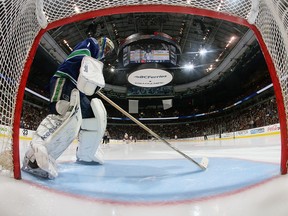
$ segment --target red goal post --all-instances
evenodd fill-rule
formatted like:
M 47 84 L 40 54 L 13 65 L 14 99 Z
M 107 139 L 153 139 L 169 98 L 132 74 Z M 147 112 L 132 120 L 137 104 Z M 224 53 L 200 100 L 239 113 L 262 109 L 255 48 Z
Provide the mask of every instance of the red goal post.
M 32 62 L 41 38 L 46 31 L 73 22 L 103 16 L 136 12 L 166 12 L 188 14 L 217 18 L 247 26 L 254 32 L 266 60 L 274 88 L 277 102 L 281 131 L 281 174 L 287 174 L 288 147 L 287 132 L 288 90 L 288 3 L 284 0 L 92 0 L 62 1 L 40 0 L 14 0 L 12 1 L 0 1 L 0 7 L 1 13 L 0 17 L 1 59 L 0 81 L 1 85 L 0 102 L 0 174 L 6 170 L 16 179 L 21 179 L 19 147 L 19 131 L 23 97 L 28 76 Z M 81 11 L 75 12 L 75 5 Z

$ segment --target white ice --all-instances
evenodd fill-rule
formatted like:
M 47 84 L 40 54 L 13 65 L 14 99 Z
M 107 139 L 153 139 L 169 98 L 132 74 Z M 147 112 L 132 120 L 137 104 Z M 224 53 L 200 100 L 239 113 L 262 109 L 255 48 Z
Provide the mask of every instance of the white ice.
M 279 177 L 259 185 L 237 193 L 226 194 L 222 196 L 196 201 L 186 202 L 182 204 L 150 205 L 136 205 L 99 202 L 79 197 L 70 196 L 66 194 L 54 192 L 38 186 L 26 183 L 25 181 L 13 179 L 4 175 L 0 175 L 0 216 L 7 216 L 78 216 L 82 215 L 87 216 L 164 216 L 247 216 L 288 216 L 288 175 L 280 175 L 280 165 L 279 166 Z M 233 140 L 212 140 L 195 142 L 171 141 L 173 145 L 191 157 L 224 157 L 237 158 L 276 163 L 280 163 L 280 135 L 273 135 L 253 138 L 249 138 Z M 105 154 L 105 160 L 120 159 L 156 159 L 179 158 L 183 157 L 161 142 L 148 142 L 125 144 L 120 142 L 118 143 L 110 143 L 109 146 L 104 148 Z M 75 159 L 75 143 L 61 156 L 60 161 L 69 161 Z M 26 148 L 28 141 L 21 142 L 22 149 Z

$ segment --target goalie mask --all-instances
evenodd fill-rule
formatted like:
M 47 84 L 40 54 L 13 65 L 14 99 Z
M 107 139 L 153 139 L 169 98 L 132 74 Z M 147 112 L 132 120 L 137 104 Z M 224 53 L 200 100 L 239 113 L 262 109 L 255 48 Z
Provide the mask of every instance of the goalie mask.
M 104 58 L 113 52 L 114 48 L 114 44 L 109 38 L 105 37 L 101 37 L 97 39 L 99 46 L 99 58 L 97 59 L 102 59 Z

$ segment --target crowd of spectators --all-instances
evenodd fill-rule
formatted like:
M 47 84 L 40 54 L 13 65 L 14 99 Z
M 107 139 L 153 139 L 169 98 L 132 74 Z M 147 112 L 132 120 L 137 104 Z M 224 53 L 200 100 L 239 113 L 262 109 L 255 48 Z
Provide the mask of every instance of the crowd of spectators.
M 194 118 L 184 122 L 178 121 L 176 124 L 174 119 L 169 122 L 158 123 L 160 121 L 153 121 L 155 122 L 147 125 L 149 128 L 162 137 L 173 139 L 175 135 L 179 138 L 199 137 L 205 134 L 210 135 L 215 134 L 232 132 L 279 123 L 277 108 L 274 97 L 242 109 L 237 109 L 232 112 L 215 116 L 216 115 L 208 115 L 200 119 Z M 107 126 L 112 139 L 122 139 L 124 133 L 134 136 L 138 139 L 148 139 L 152 137 L 140 127 L 131 123 L 124 125 L 120 123 Z
M 27 102 L 24 102 L 22 109 L 22 116 L 21 118 L 20 127 L 23 128 L 30 130 L 36 130 L 41 121 L 45 118 L 49 111 L 48 108 L 44 108 L 36 105 L 35 104 L 31 104 Z
M 172 120 L 141 121 L 157 134 L 164 138 L 183 138 L 202 136 L 205 134 L 209 135 L 214 134 L 237 131 L 279 123 L 278 115 L 275 97 L 273 96 L 254 103 L 250 103 L 250 106 L 242 105 L 237 108 L 232 109 L 231 111 L 199 117 L 193 117 L 184 119 Z M 108 124 L 107 128 L 110 133 L 111 139 L 123 139 L 124 134 L 126 133 L 138 139 L 148 139 L 152 138 L 150 134 L 130 120 L 114 121 L 108 118 Z M 39 124 L 45 117 L 48 113 L 48 109 L 27 102 L 23 104 L 21 127 L 32 130 L 36 130 Z M 124 117 L 119 111 L 111 113 L 108 109 L 108 116 L 119 117 Z M 145 118 L 153 117 L 146 113 Z M 162 115 L 167 115 L 164 110 Z M 172 112 L 176 115 L 179 113 Z

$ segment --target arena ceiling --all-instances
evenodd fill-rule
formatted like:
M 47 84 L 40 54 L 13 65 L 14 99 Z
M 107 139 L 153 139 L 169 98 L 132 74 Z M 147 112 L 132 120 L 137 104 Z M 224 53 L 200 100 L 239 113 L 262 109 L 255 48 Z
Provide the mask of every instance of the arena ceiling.
M 173 66 L 157 64 L 168 70 L 173 76 L 173 80 L 169 84 L 173 89 L 173 95 L 167 96 L 186 96 L 200 94 L 210 94 L 210 97 L 237 97 L 248 89 L 242 89 L 250 87 L 246 84 L 256 79 L 260 80 L 267 77 L 268 71 L 263 57 L 256 39 L 251 30 L 244 26 L 222 20 L 212 18 L 186 14 L 166 13 L 133 13 L 129 14 L 121 14 L 102 17 L 73 23 L 53 29 L 46 33 L 42 39 L 33 63 L 31 69 L 28 82 L 35 83 L 42 88 L 47 88 L 50 78 L 56 70 L 58 64 L 64 60 L 74 46 L 81 41 L 87 38 L 87 32 L 93 28 L 95 37 L 105 35 L 112 39 L 116 46 L 116 50 L 109 58 L 105 59 L 105 64 L 104 75 L 106 82 L 106 88 L 107 93 L 119 97 L 126 98 L 126 92 L 130 85 L 127 81 L 127 77 L 132 70 L 124 67 L 119 55 L 119 48 L 125 39 L 134 34 L 153 35 L 156 33 L 163 33 L 171 36 L 180 48 L 181 52 L 177 54 L 177 64 Z M 206 53 L 200 53 L 204 50 Z

